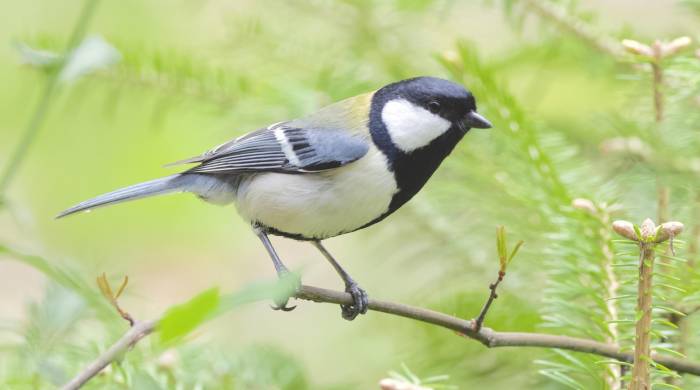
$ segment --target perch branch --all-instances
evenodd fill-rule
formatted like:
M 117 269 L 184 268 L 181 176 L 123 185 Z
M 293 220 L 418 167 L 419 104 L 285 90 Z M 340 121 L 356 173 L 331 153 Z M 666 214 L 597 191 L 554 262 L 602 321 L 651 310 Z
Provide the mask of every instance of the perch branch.
M 478 341 L 488 348 L 505 347 L 534 347 L 562 349 L 593 354 L 631 363 L 633 359 L 633 353 L 622 352 L 618 346 L 593 340 L 559 335 L 523 332 L 500 332 L 486 327 L 474 332 L 473 321 L 462 319 L 427 309 L 410 306 L 398 303 L 369 299 L 369 309 L 371 310 L 408 318 L 456 331 L 471 339 Z M 318 302 L 341 304 L 352 304 L 352 297 L 347 293 L 308 286 L 303 286 L 295 296 L 296 298 Z M 656 355 L 654 361 L 680 373 L 686 373 L 700 376 L 700 363 L 690 361 L 683 359 Z
M 559 335 L 519 332 L 501 332 L 485 327 L 475 332 L 473 321 L 459 318 L 431 310 L 392 302 L 370 299 L 368 309 L 419 321 L 452 330 L 477 341 L 489 348 L 504 347 L 533 347 L 562 349 L 598 355 L 626 362 L 633 362 L 633 354 L 626 352 L 622 352 L 618 346 L 593 340 Z M 155 330 L 159 320 L 142 322 L 136 321 L 135 325 L 113 345 L 81 372 L 62 389 L 66 390 L 77 389 L 93 377 L 130 347 Z M 303 285 L 295 295 L 297 299 L 326 303 L 341 304 L 352 304 L 353 300 L 349 293 Z M 666 356 L 654 356 L 654 361 L 680 373 L 686 373 L 700 376 L 700 363 Z

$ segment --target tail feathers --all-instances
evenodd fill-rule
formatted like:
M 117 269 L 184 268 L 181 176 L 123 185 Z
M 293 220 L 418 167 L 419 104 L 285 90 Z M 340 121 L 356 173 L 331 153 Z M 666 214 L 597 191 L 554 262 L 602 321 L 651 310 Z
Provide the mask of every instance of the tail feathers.
M 182 175 L 174 175 L 157 179 L 141 183 L 113 191 L 83 202 L 76 205 L 60 213 L 56 218 L 61 218 L 79 212 L 93 209 L 99 207 L 143 198 L 151 196 L 183 191 L 185 190 L 186 182 Z

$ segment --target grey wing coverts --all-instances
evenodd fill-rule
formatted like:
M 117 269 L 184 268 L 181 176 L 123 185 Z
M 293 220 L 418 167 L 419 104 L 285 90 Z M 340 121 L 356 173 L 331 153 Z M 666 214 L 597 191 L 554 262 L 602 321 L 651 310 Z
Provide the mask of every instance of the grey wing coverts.
M 292 173 L 311 172 L 339 167 L 359 159 L 367 153 L 369 147 L 366 140 L 358 136 L 349 134 L 343 130 L 325 129 L 308 129 L 289 126 L 282 123 L 246 135 L 230 143 L 224 144 L 197 158 L 189 159 L 184 162 L 197 162 L 201 164 L 186 172 L 203 173 L 228 173 L 264 171 L 272 171 Z
M 268 128 L 255 131 L 224 144 L 202 155 L 175 163 L 198 163 L 200 164 L 182 173 L 134 185 L 111 192 L 83 202 L 58 214 L 58 218 L 82 211 L 108 205 L 151 196 L 177 192 L 191 192 L 209 200 L 212 194 L 230 193 L 232 200 L 235 190 L 235 175 L 267 172 L 279 172 L 293 174 L 306 174 L 336 168 L 355 161 L 365 155 L 369 149 L 368 140 L 364 137 L 333 129 L 309 129 L 294 127 L 281 123 Z

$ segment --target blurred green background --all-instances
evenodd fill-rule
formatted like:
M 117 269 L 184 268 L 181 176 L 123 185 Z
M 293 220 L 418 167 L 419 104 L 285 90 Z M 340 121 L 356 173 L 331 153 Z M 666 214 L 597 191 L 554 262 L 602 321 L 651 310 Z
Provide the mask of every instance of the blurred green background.
M 695 222 L 698 142 L 698 74 L 691 49 L 682 55 L 686 62 L 670 64 L 664 137 L 654 131 L 651 89 L 647 68 L 604 54 L 557 22 L 536 11 L 538 3 L 562 11 L 566 23 L 575 21 L 611 42 L 700 35 L 697 1 L 610 1 L 370 1 L 123 1 L 100 1 L 87 25 L 86 36 L 99 36 L 119 52 L 119 62 L 58 85 L 43 123 L 7 192 L 0 218 L 0 243 L 36 255 L 99 298 L 94 277 L 104 272 L 115 282 L 127 274 L 131 281 L 121 302 L 135 318 L 148 319 L 214 285 L 227 293 L 275 276 L 264 249 L 232 207 L 213 207 L 187 195 L 152 198 L 58 221 L 54 214 L 77 202 L 112 189 L 175 172 L 161 165 L 193 155 L 252 129 L 309 113 L 328 103 L 415 75 L 433 75 L 462 81 L 475 92 L 481 111 L 497 125 L 492 130 L 471 132 L 419 196 L 385 222 L 356 233 L 329 240 L 328 246 L 372 297 L 426 306 L 470 319 L 478 313 L 497 270 L 494 227 L 505 224 L 512 241 L 523 238 L 527 243 L 511 268 L 486 324 L 498 330 L 529 331 L 546 329 L 547 281 L 569 255 L 563 249 L 575 247 L 597 261 L 596 238 L 585 234 L 597 225 L 567 208 L 572 198 L 588 197 L 598 204 L 617 202 L 630 221 L 656 215 L 656 189 L 659 179 L 672 188 L 671 216 L 686 223 Z M 374 312 L 346 323 L 335 305 L 304 303 L 290 313 L 275 312 L 262 302 L 241 307 L 203 326 L 173 347 L 146 340 L 116 368 L 94 381 L 93 388 L 338 388 L 377 388 L 378 381 L 404 366 L 421 378 L 447 374 L 441 384 L 465 388 L 559 388 L 565 385 L 538 373 L 550 351 L 489 349 L 440 329 Z M 48 277 L 31 265 L 0 254 L 0 388 L 48 388 L 62 383 L 127 328 L 114 312 L 102 312 L 58 277 Z M 21 61 L 28 48 L 61 53 L 84 5 L 80 0 L 2 2 L 0 23 L 0 169 L 5 167 L 54 70 Z M 311 245 L 283 239 L 272 239 L 288 265 L 302 273 L 303 283 L 337 289 L 343 284 Z M 626 149 L 618 156 L 601 146 L 615 137 L 636 137 L 653 152 L 654 159 Z M 606 388 L 604 382 L 582 378 L 585 387 Z

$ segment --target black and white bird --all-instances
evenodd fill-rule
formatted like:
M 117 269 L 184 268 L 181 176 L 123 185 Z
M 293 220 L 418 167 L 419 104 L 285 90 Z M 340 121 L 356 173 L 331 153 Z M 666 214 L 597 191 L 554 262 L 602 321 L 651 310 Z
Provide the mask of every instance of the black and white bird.
M 323 108 L 307 117 L 278 123 L 249 133 L 217 147 L 199 156 L 180 161 L 174 164 L 197 164 L 182 173 L 138 184 L 111 192 L 81 203 L 61 213 L 58 217 L 111 204 L 157 195 L 176 192 L 190 192 L 211 203 L 222 204 L 234 203 L 241 217 L 248 221 L 268 252 L 280 277 L 289 272 L 280 259 L 268 238 L 269 234 L 312 242 L 328 260 L 345 282 L 345 290 L 352 295 L 354 304 L 342 306 L 343 318 L 350 320 L 367 311 L 367 295 L 321 244 L 321 240 L 362 229 L 383 220 L 413 197 L 425 184 L 441 163 L 471 128 L 491 128 L 489 121 L 477 113 L 475 97 L 461 85 L 442 79 L 430 77 L 418 77 L 389 84 L 376 91 L 349 98 Z M 277 308 L 288 309 L 284 301 Z

